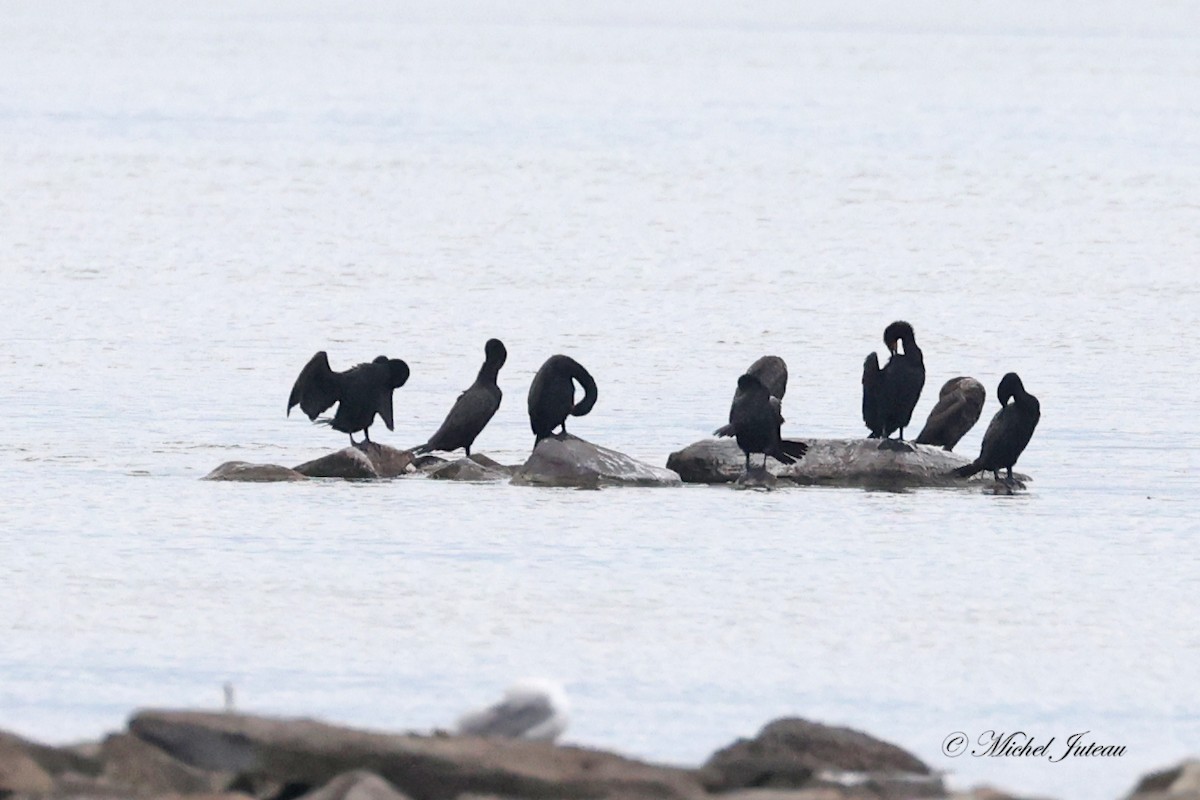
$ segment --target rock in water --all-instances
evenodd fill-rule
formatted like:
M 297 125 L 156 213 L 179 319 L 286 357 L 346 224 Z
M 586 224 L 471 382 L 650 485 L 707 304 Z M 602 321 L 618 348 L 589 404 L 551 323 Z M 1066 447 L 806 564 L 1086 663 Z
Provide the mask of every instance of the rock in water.
M 239 461 L 231 461 L 221 465 L 205 476 L 202 480 L 225 481 L 261 482 L 278 482 L 307 480 L 306 476 L 295 470 L 278 465 L 270 464 L 256 464 Z
M 809 449 L 803 458 L 790 466 L 768 459 L 767 470 L 783 483 L 787 481 L 793 484 L 877 488 L 979 486 L 981 482 L 994 483 L 991 474 L 976 476 L 969 481 L 952 475 L 952 470 L 969 463 L 970 459 L 935 446 L 893 442 L 889 444 L 876 439 L 808 439 Z M 744 470 L 744 455 L 732 439 L 707 439 L 693 444 L 670 455 L 666 465 L 688 483 L 730 483 L 740 478 Z M 1023 480 L 1029 480 L 1027 476 L 1016 476 Z
M 482 482 L 504 480 L 510 478 L 510 473 L 502 469 L 495 469 L 481 464 L 473 454 L 470 458 L 466 457 L 447 462 L 428 471 L 429 477 L 435 479 L 474 482 Z
M 398 477 L 406 473 L 412 462 L 411 453 L 371 442 L 343 449 L 298 466 L 294 469 L 303 475 L 310 477 L 358 480 Z
M 512 484 L 559 487 L 596 488 L 607 486 L 677 486 L 681 484 L 680 476 L 673 471 L 646 464 L 622 453 L 599 446 L 569 434 L 546 438 L 538 442 L 529 458 L 517 471 L 512 480 Z

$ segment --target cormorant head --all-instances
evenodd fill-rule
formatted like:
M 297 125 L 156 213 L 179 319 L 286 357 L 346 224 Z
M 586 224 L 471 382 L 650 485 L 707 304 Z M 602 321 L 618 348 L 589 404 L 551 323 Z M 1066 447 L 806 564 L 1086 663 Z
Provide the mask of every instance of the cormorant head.
M 400 388 L 405 384 L 411 374 L 408 365 L 403 360 L 397 359 L 383 359 L 388 369 L 389 381 L 392 388 Z
M 1017 374 L 1010 372 L 1003 376 L 998 387 L 997 395 L 1002 406 L 1007 404 L 1007 401 L 1023 390 L 1023 385 L 1021 380 Z
M 503 343 L 498 339 L 492 338 L 487 341 L 485 345 L 485 361 L 490 364 L 494 364 L 498 368 L 505 363 L 507 356 L 507 351 Z
M 738 390 L 747 391 L 757 389 L 765 389 L 764 385 L 758 377 L 752 374 L 747 373 L 740 376 L 738 380 Z
M 898 351 L 898 341 L 905 341 L 907 351 L 907 343 L 915 341 L 915 337 L 913 329 L 911 325 L 904 321 L 895 321 L 888 326 L 885 330 L 883 338 L 885 343 L 893 355 Z

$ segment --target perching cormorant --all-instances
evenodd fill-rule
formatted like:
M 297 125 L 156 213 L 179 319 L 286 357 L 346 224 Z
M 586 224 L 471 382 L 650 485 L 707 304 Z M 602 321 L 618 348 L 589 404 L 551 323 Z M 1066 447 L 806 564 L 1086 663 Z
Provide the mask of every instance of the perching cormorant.
M 788 376 L 786 364 L 783 359 L 777 356 L 767 355 L 758 359 L 747 369 L 745 374 L 756 376 L 767 388 L 772 397 L 781 401 L 786 392 Z M 715 431 L 714 435 L 727 437 L 735 435 L 732 425 L 725 425 Z
M 941 388 L 938 401 L 932 410 L 923 429 L 915 441 L 919 444 L 941 445 L 946 451 L 950 451 L 973 426 L 979 418 L 986 399 L 986 391 L 982 384 L 970 377 L 956 377 L 946 382 Z
M 863 406 L 864 421 L 871 432 L 871 438 L 887 438 L 895 431 L 899 430 L 899 439 L 903 441 L 903 430 L 908 424 L 924 384 L 925 372 L 922 352 L 916 343 L 912 327 L 908 322 L 898 321 L 889 325 L 884 331 L 884 340 L 891 354 L 888 363 L 882 369 L 870 370 L 879 363 L 869 356 L 864 366 L 863 386 L 864 390 Z M 903 342 L 903 353 L 898 352 L 898 342 Z
M 562 434 L 566 434 L 565 421 L 568 415 L 583 416 L 590 412 L 597 399 L 597 388 L 594 380 L 585 368 L 572 358 L 564 355 L 554 355 L 545 362 L 534 377 L 528 396 L 528 406 L 531 428 L 535 435 L 535 444 L 552 435 L 555 428 L 561 426 Z M 584 398 L 578 403 L 574 402 L 574 382 L 578 382 L 584 391 Z
M 435 450 L 449 452 L 463 447 L 468 458 L 473 443 L 501 405 L 502 393 L 497 383 L 498 373 L 507 359 L 507 350 L 499 339 L 489 339 L 485 345 L 485 360 L 474 383 L 461 393 L 441 426 L 426 443 L 413 449 L 413 455 Z
M 862 380 L 863 392 L 862 409 L 863 419 L 870 432 L 869 438 L 882 438 L 883 432 L 880 411 L 882 375 L 877 354 L 873 351 L 865 358 Z
M 770 456 L 785 464 L 792 464 L 807 451 L 808 445 L 802 442 L 782 440 L 780 431 L 783 420 L 780 402 L 757 376 L 747 373 L 739 377 L 737 390 L 730 408 L 729 424 L 714 433 L 720 436 L 735 436 L 739 447 L 746 454 L 746 471 L 750 469 L 750 454 L 756 452 L 764 454 L 764 469 L 766 464 L 766 457 Z
M 1013 482 L 1012 468 L 1029 442 L 1040 419 L 1040 404 L 1037 398 L 1027 392 L 1016 373 L 1008 373 L 1002 379 L 998 388 L 998 398 L 1002 407 L 993 418 L 984 435 L 980 455 L 975 461 L 954 471 L 959 477 L 968 477 L 984 470 L 992 471 L 995 479 L 999 481 L 999 469 L 1007 469 L 1006 483 L 1011 486 Z
M 300 373 L 289 395 L 287 414 L 296 404 L 313 421 L 336 402 L 339 406 L 332 420 L 320 420 L 334 429 L 349 434 L 352 446 L 357 444 L 353 438 L 354 431 L 363 431 L 365 444 L 370 442 L 368 430 L 376 414 L 380 416 L 389 430 L 394 430 L 392 391 L 404 385 L 410 374 L 409 366 L 402 360 L 379 356 L 371 362 L 357 365 L 343 372 L 332 372 L 326 351 L 320 351 L 313 356 Z

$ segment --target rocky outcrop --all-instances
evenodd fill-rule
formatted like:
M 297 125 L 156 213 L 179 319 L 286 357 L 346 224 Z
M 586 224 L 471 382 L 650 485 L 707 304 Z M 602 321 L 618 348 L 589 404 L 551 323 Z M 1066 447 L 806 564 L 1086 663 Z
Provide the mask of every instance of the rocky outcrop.
M 1136 786 L 1128 800 L 1200 800 L 1200 760 L 1186 760 L 1179 765 L 1147 775 Z
M 928 486 L 942 487 L 996 485 L 989 472 L 965 480 L 951 474 L 952 470 L 969 463 L 970 459 L 934 446 L 873 439 L 808 439 L 809 451 L 793 465 L 785 465 L 767 458 L 767 471 L 784 484 L 880 488 L 898 488 Z M 705 439 L 669 455 L 667 467 L 680 475 L 684 482 L 714 484 L 736 482 L 744 473 L 745 457 L 733 439 Z
M 892 796 L 895 792 L 911 797 L 940 797 L 945 794 L 941 782 L 921 760 L 897 746 L 849 728 L 831 726 L 796 718 L 786 718 L 771 722 L 752 739 L 741 739 L 713 754 L 701 770 L 704 785 L 712 792 L 727 792 L 735 789 L 758 788 L 788 789 L 819 788 L 832 782 L 845 786 L 866 786 L 878 796 Z
M 298 481 L 306 480 L 308 477 L 293 469 L 273 464 L 256 464 L 240 461 L 231 461 L 221 465 L 205 476 L 202 480 L 225 481 L 260 482 L 275 482 Z
M 452 800 L 465 792 L 527 798 L 591 798 L 619 794 L 625 797 L 694 798 L 704 793 L 699 784 L 687 770 L 650 765 L 602 752 L 522 740 L 382 734 L 355 730 L 302 719 L 276 719 L 233 714 L 190 712 L 150 711 L 137 714 L 130 722 L 130 732 L 180 761 L 202 770 L 238 773 L 240 781 L 258 782 L 274 780 L 290 787 L 289 794 L 324 785 L 344 772 L 365 769 L 378 775 L 415 800 Z
M 322 787 L 303 795 L 304 800 L 410 800 L 407 796 L 399 792 L 389 783 L 377 775 L 364 770 L 356 770 L 338 775 Z
M 514 474 L 512 483 L 518 485 L 587 488 L 596 488 L 612 486 L 677 486 L 681 484 L 680 477 L 673 471 L 646 464 L 622 453 L 599 446 L 569 434 L 564 436 L 549 437 L 537 443 L 529 458 Z
M 412 462 L 412 456 L 410 452 L 375 443 L 366 443 L 346 448 L 297 466 L 294 470 L 306 476 L 317 478 L 338 478 L 352 480 L 361 480 L 398 477 L 407 473 Z

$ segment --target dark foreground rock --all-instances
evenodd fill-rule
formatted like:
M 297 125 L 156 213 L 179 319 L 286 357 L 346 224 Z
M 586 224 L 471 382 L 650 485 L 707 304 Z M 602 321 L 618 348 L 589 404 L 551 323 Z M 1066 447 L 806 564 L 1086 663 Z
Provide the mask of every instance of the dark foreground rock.
M 264 718 L 235 714 L 191 712 L 148 711 L 137 714 L 130 722 L 131 733 L 165 751 L 175 759 L 198 769 L 238 774 L 241 785 L 285 784 L 293 797 L 303 789 L 316 789 L 348 771 L 367 770 L 387 780 L 395 789 L 417 800 L 452 800 L 465 792 L 525 798 L 586 798 L 619 795 L 629 797 L 692 798 L 704 793 L 690 771 L 646 764 L 604 752 L 519 740 L 382 734 L 339 727 L 309 720 Z
M 952 476 L 951 471 L 970 462 L 968 458 L 934 446 L 892 442 L 881 446 L 880 440 L 864 439 L 805 439 L 810 448 L 803 458 L 791 466 L 767 458 L 767 471 L 783 484 L 880 488 L 979 486 L 996 486 L 990 472 L 965 479 Z M 744 474 L 745 457 L 733 439 L 705 439 L 669 455 L 667 467 L 679 474 L 684 482 L 711 484 L 735 482 Z M 761 456 L 755 455 L 752 463 L 758 464 Z M 1025 476 L 1016 476 L 1022 480 L 1030 480 Z
M 219 466 L 203 478 L 203 480 L 224 481 L 259 482 L 275 482 L 298 481 L 306 480 L 308 477 L 293 469 L 273 464 L 256 464 L 239 461 L 230 461 Z
M 677 486 L 681 484 L 680 477 L 673 471 L 644 463 L 622 453 L 599 446 L 569 434 L 564 436 L 546 438 L 538 443 L 525 463 L 514 474 L 512 483 L 519 485 L 595 488 L 610 486 Z
M 796 718 L 785 718 L 769 723 L 752 739 L 741 739 L 713 754 L 701 771 L 704 784 L 710 791 L 719 792 L 748 788 L 796 789 L 828 785 L 831 775 L 854 774 L 854 781 L 841 781 L 843 785 L 868 786 L 882 797 L 886 788 L 908 797 L 943 797 L 945 792 L 940 779 L 919 759 L 897 746 L 852 729 L 827 725 Z

